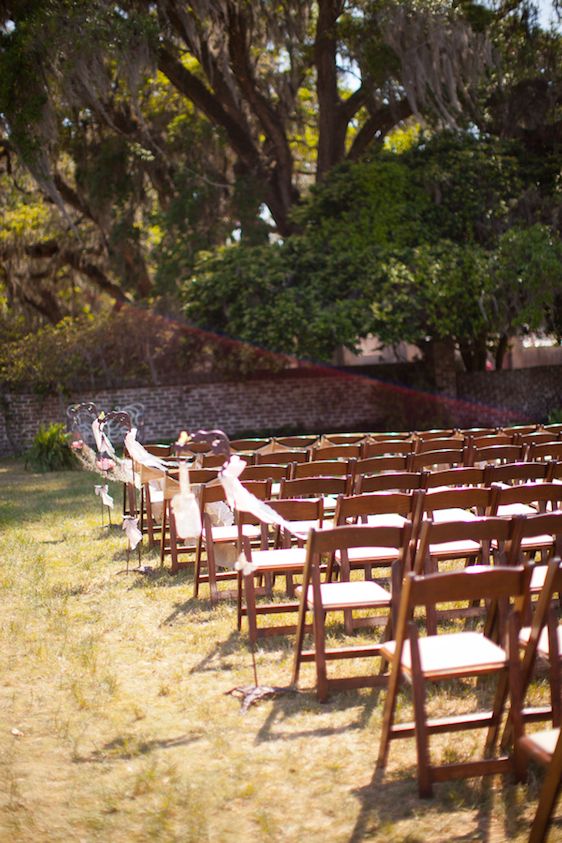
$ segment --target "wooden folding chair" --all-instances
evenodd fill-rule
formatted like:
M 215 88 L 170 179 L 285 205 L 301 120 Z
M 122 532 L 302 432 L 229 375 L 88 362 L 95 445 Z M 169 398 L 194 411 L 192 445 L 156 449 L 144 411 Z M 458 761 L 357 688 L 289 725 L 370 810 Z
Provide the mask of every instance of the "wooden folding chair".
M 187 544 L 180 542 L 175 526 L 175 520 L 171 512 L 171 500 L 180 490 L 177 470 L 166 472 L 163 487 L 163 498 L 162 525 L 160 535 L 160 565 L 164 565 L 165 557 L 170 554 L 171 562 L 170 573 L 175 573 L 190 564 L 181 562 L 179 556 L 196 552 L 196 545 L 192 543 Z M 191 469 L 189 473 L 191 485 L 198 495 L 200 486 L 215 481 L 219 472 L 215 469 Z
M 306 449 L 313 445 L 318 440 L 318 436 L 310 434 L 311 435 L 292 435 L 275 437 L 274 441 L 279 444 L 292 449 Z
M 520 673 L 517 638 L 518 616 L 524 609 L 530 574 L 526 566 L 485 568 L 421 576 L 410 573 L 404 579 L 394 641 L 384 643 L 380 653 L 392 664 L 385 703 L 378 765 L 382 770 L 386 765 L 391 740 L 416 737 L 418 790 L 421 798 L 433 795 L 433 784 L 445 780 L 500 773 L 514 770 L 514 760 L 509 755 L 491 756 L 496 743 L 508 686 L 511 699 L 512 718 L 518 736 L 521 730 L 519 713 L 521 708 Z M 417 624 L 412 620 L 416 607 L 463 601 L 473 602 L 484 600 L 498 607 L 501 623 L 501 647 L 477 631 L 464 631 L 419 637 Z M 492 710 L 428 719 L 426 711 L 426 684 L 431 682 L 482 676 L 497 675 L 497 686 Z M 430 737 L 435 734 L 462 731 L 477 728 L 487 728 L 484 758 L 439 765 L 430 760 Z M 394 723 L 399 684 L 402 679 L 410 681 L 413 693 L 414 723 Z M 515 600 L 514 609 L 508 614 L 510 597 Z
M 546 767 L 545 775 L 540 793 L 537 809 L 532 825 L 528 843 L 543 843 L 547 837 L 559 792 L 562 779 L 562 734 L 559 728 L 532 733 L 521 738 L 518 742 L 518 748 L 521 756 L 527 756 Z
M 279 529 L 274 529 L 272 535 L 261 541 L 260 550 L 253 549 L 249 537 L 243 533 L 258 521 L 251 513 L 237 512 L 237 521 L 242 548 L 247 564 L 247 572 L 238 574 L 238 629 L 242 629 L 242 617 L 248 617 L 249 639 L 254 643 L 261 637 L 294 633 L 295 625 L 279 624 L 262 627 L 258 625 L 258 619 L 266 615 L 275 615 L 297 612 L 299 604 L 295 599 L 293 576 L 302 574 L 306 556 L 304 545 L 309 528 L 323 528 L 323 504 L 321 498 L 308 499 L 268 500 L 268 505 L 272 507 L 302 535 L 296 546 L 292 546 L 291 536 Z M 271 584 L 275 577 L 285 577 L 286 589 L 289 599 L 284 601 L 272 600 Z M 255 578 L 265 579 L 266 585 L 265 593 L 269 601 L 257 604 Z
M 540 551 L 542 561 L 531 566 L 532 572 L 530 590 L 532 595 L 538 594 L 543 590 L 547 567 L 545 566 L 552 557 L 562 555 L 562 512 L 558 511 L 529 516 L 518 520 L 514 532 L 509 558 L 509 564 L 520 564 L 525 557 L 533 556 Z
M 413 435 L 410 431 L 391 431 L 389 432 L 371 432 L 365 436 L 367 438 L 379 442 L 403 440 L 411 440 Z
M 374 457 L 407 455 L 413 452 L 415 443 L 411 440 L 398 439 L 400 440 L 384 440 L 372 442 L 367 442 L 363 443 L 361 451 L 361 459 L 363 460 Z
M 523 461 L 525 462 L 506 463 L 499 465 L 488 464 L 484 469 L 485 485 L 490 486 L 495 483 L 499 483 L 513 485 L 523 483 L 544 481 L 548 479 L 549 463 L 537 462 Z
M 544 512 L 549 508 L 553 510 L 557 509 L 562 498 L 561 484 L 542 482 L 520 484 L 515 486 L 504 486 L 500 484 L 495 484 L 491 487 L 492 495 L 491 514 L 503 516 L 517 514 L 533 515 L 539 512 Z
M 278 484 L 284 479 L 288 479 L 291 472 L 291 464 L 287 465 L 281 465 L 262 464 L 258 465 L 247 465 L 243 470 L 240 476 L 240 480 L 245 482 L 255 480 L 271 480 L 273 484 Z
M 535 431 L 531 433 L 524 434 L 520 434 L 515 437 L 515 444 L 524 444 L 528 446 L 533 445 L 538 445 L 548 443 L 555 443 L 556 441 L 560 441 L 560 435 L 550 431 L 543 430 L 541 431 Z
M 523 435 L 531 433 L 538 430 L 541 426 L 533 422 L 528 424 L 513 425 L 505 427 L 498 428 L 498 433 L 501 433 L 514 436 L 519 435 Z
M 490 463 L 510 463 L 522 461 L 526 459 L 527 452 L 528 448 L 524 445 L 497 444 L 485 447 L 476 447 L 469 449 L 467 465 L 485 466 Z
M 459 486 L 455 487 L 429 489 L 418 496 L 418 509 L 416 514 L 418 522 L 426 518 L 431 518 L 434 522 L 439 523 L 450 521 L 470 521 L 483 516 L 493 514 L 491 509 L 493 497 L 490 488 L 475 486 Z
M 424 442 L 432 440 L 436 440 L 446 438 L 451 438 L 458 435 L 463 436 L 462 432 L 457 429 L 432 429 L 426 430 L 416 431 L 413 435 L 415 439 Z
M 485 517 L 477 517 L 470 520 L 446 521 L 439 523 L 423 519 L 419 533 L 419 539 L 414 561 L 414 570 L 417 575 L 439 573 L 439 565 L 452 560 L 463 560 L 465 567 L 482 566 L 490 566 L 492 547 L 495 564 L 504 564 L 515 555 L 513 519 L 508 519 Z M 442 619 L 463 618 L 482 615 L 479 601 L 475 606 L 436 611 L 429 602 L 426 608 L 427 615 L 426 623 L 429 634 L 435 634 L 437 629 L 437 620 Z M 480 491 L 481 490 L 462 490 L 453 491 Z
M 252 438 L 248 438 L 230 439 L 230 447 L 232 451 L 254 451 L 267 445 L 271 442 L 271 438 L 261 438 L 256 437 Z
M 334 520 L 335 527 L 359 523 L 374 526 L 402 527 L 407 520 L 412 521 L 418 506 L 418 491 L 408 493 L 398 492 L 379 492 L 343 497 L 338 500 Z M 372 578 L 372 568 L 390 568 L 394 560 L 394 556 L 390 555 L 386 547 L 366 547 L 356 546 L 348 551 L 347 562 L 351 570 L 363 569 L 366 579 Z M 328 581 L 332 580 L 333 568 L 341 569 L 342 562 L 337 551 L 330 563 L 327 576 Z M 409 568 L 412 560 L 409 556 L 406 561 Z
M 432 469 L 437 466 L 449 468 L 466 464 L 468 457 L 468 449 L 462 446 L 457 448 L 445 450 L 431 451 L 420 453 L 413 453 L 409 455 L 407 465 L 407 471 L 420 471 L 424 469 Z
M 209 583 L 211 604 L 215 604 L 221 599 L 237 598 L 236 592 L 219 592 L 218 583 L 225 581 L 235 581 L 238 577 L 234 565 L 242 550 L 242 538 L 246 537 L 251 541 L 262 541 L 262 530 L 260 525 L 247 523 L 241 531 L 232 513 L 232 524 L 214 525 L 211 510 L 211 505 L 226 502 L 226 494 L 221 484 L 208 484 L 201 488 L 200 504 L 202 520 L 202 532 L 197 544 L 195 564 L 194 587 L 194 597 L 198 597 L 201 583 Z M 271 491 L 271 481 L 241 481 L 243 486 L 260 500 L 269 499 Z M 206 553 L 206 573 L 202 570 L 202 553 L 204 549 Z M 219 558 L 224 552 L 229 553 L 230 558 Z
M 557 619 L 552 611 L 551 596 L 562 589 L 562 572 L 560 558 L 555 558 L 549 563 L 544 585 L 533 619 L 531 628 L 522 631 L 525 650 L 521 671 L 522 696 L 528 687 L 537 653 L 544 656 L 551 662 L 551 714 L 558 728 L 551 728 L 530 734 L 524 735 L 524 722 L 535 718 L 524 709 L 520 732 L 515 737 L 515 763 L 518 779 L 526 778 L 527 760 L 530 758 L 547 767 L 529 839 L 530 843 L 541 843 L 546 839 L 562 778 L 562 742 L 560 734 L 560 632 Z M 512 738 L 513 723 L 510 717 L 502 743 Z M 553 653 L 557 661 L 553 666 Z M 553 684 L 553 672 L 557 679 Z
M 460 435 L 445 438 L 419 439 L 415 441 L 414 453 L 425 453 L 431 451 L 436 451 L 455 450 L 465 445 L 464 437 Z
M 354 467 L 355 477 L 372 475 L 390 471 L 394 472 L 407 470 L 408 455 L 388 455 L 373 457 L 357 460 Z
M 290 479 L 300 479 L 312 477 L 342 477 L 349 478 L 351 482 L 355 475 L 356 459 L 345 460 L 333 459 L 331 460 L 316 460 L 305 463 L 294 463 L 292 466 L 292 474 Z
M 224 454 L 205 453 L 199 456 L 197 460 L 198 467 L 203 468 L 221 468 L 227 460 Z
M 162 529 L 162 521 L 164 502 L 164 494 L 165 472 L 160 469 L 141 465 L 139 469 L 141 488 L 140 521 L 140 531 L 147 534 L 149 548 L 153 548 L 156 544 L 155 535 L 160 533 Z
M 308 451 L 304 450 L 292 450 L 289 449 L 281 451 L 268 453 L 255 452 L 255 465 L 260 465 L 264 464 L 273 465 L 289 465 L 293 463 L 301 463 L 308 462 L 309 456 Z
M 501 431 L 487 435 L 479 435 L 469 437 L 468 441 L 471 448 L 481 448 L 504 445 L 510 445 L 515 444 L 515 434 Z
M 422 472 L 389 472 L 384 474 L 372 475 L 361 475 L 356 479 L 355 488 L 355 494 L 360 494 L 387 491 L 412 491 L 424 488 L 425 479 Z
M 361 454 L 361 445 L 357 444 L 342 444 L 334 445 L 313 447 L 309 449 L 310 457 L 311 461 L 315 461 L 319 460 L 324 461 L 341 459 L 347 461 L 353 458 L 358 459 Z
M 325 617 L 327 612 L 343 611 L 345 616 L 360 610 L 387 609 L 386 636 L 390 635 L 393 627 L 392 618 L 393 594 L 372 581 L 351 581 L 348 554 L 357 549 L 374 551 L 384 547 L 387 556 L 393 558 L 393 586 L 398 593 L 411 538 L 411 523 L 406 521 L 402 527 L 366 526 L 343 526 L 320 532 L 311 529 L 308 537 L 297 627 L 292 683 L 297 684 L 302 663 L 314 661 L 316 668 L 316 687 L 318 700 L 325 701 L 330 691 L 386 685 L 387 677 L 372 671 L 364 675 L 341 678 L 329 677 L 327 673 L 327 662 L 341 659 L 377 657 L 381 651 L 381 643 L 330 649 L 326 645 Z M 321 583 L 322 558 L 338 555 L 341 561 L 341 580 L 337 583 Z M 312 610 L 314 647 L 304 650 L 304 636 L 307 629 L 306 616 Z M 359 621 L 351 627 L 365 624 Z
M 429 471 L 423 471 L 423 487 L 428 490 L 440 487 L 486 486 L 484 469 L 472 467 L 459 466 L 459 467 Z
M 360 443 L 369 435 L 368 433 L 354 432 L 348 433 L 331 433 L 323 434 L 322 439 L 327 440 L 334 445 L 348 445 Z
M 558 604 L 562 590 L 562 570 L 559 556 L 554 556 L 544 567 L 542 584 L 535 607 L 528 625 L 522 627 L 519 634 L 519 642 L 524 651 L 522 666 L 521 691 L 523 700 L 531 680 L 534 667 L 538 657 L 542 658 L 549 666 L 550 706 L 537 706 L 522 709 L 523 722 L 534 722 L 550 719 L 553 726 L 561 726 L 562 708 L 560 673 L 562 665 L 562 629 L 559 625 L 557 607 L 552 603 L 554 595 L 558 593 Z M 511 725 L 508 721 L 501 744 L 506 745 L 511 736 Z
M 562 461 L 562 442 L 559 441 L 540 444 L 532 444 L 529 449 L 528 460 L 545 461 L 549 461 L 553 460 Z
M 324 513 L 331 513 L 335 510 L 337 498 L 342 495 L 349 494 L 351 490 L 351 479 L 347 477 L 320 476 L 286 480 L 282 481 L 280 485 L 279 498 L 283 499 L 292 498 L 323 497 Z

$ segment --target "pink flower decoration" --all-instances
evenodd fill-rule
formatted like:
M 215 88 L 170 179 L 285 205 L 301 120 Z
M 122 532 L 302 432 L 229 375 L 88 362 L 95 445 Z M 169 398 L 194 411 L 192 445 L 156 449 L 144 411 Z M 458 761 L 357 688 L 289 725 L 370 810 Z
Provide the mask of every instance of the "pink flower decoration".
M 78 440 L 73 440 L 70 444 L 71 449 L 76 450 L 82 450 L 84 443 L 82 439 L 76 439 Z
M 115 466 L 115 461 L 108 457 L 99 457 L 95 462 L 96 468 L 101 471 L 106 472 L 112 470 Z

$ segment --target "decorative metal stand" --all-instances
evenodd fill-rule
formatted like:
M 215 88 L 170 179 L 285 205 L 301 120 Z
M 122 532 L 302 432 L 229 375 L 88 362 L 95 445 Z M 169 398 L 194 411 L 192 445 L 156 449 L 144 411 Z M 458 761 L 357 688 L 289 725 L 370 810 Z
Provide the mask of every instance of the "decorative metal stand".
M 254 681 L 254 685 L 237 686 L 224 693 L 227 695 L 231 695 L 241 700 L 241 712 L 246 714 L 250 706 L 264 699 L 277 697 L 289 693 L 295 693 L 296 689 L 292 686 L 268 686 L 259 684 L 254 644 L 250 641 L 250 650 Z M 191 434 L 187 433 L 185 440 L 179 439 L 175 446 L 175 454 L 180 458 L 189 448 L 189 442 L 208 442 L 212 453 L 225 455 L 225 464 L 229 461 L 232 453 L 228 436 L 220 429 L 214 430 L 198 430 Z

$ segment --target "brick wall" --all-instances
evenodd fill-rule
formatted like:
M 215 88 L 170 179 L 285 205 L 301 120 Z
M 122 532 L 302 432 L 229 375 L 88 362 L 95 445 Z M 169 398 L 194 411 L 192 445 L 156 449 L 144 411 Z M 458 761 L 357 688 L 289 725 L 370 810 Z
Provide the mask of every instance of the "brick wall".
M 457 395 L 467 402 L 473 402 L 492 407 L 500 407 L 522 419 L 545 421 L 552 410 L 562 407 L 562 365 L 487 372 L 465 373 L 457 375 Z
M 242 432 L 298 429 L 302 431 L 420 429 L 431 427 L 486 425 L 545 419 L 550 409 L 562 406 L 562 366 L 531 369 L 459 375 L 457 399 L 433 395 L 366 377 L 336 371 L 313 376 L 298 373 L 238 382 L 224 382 L 102 391 L 72 395 L 67 401 L 55 396 L 42 397 L 28 394 L 5 394 L 0 397 L 0 456 L 26 449 L 40 425 L 65 420 L 65 404 L 92 401 L 104 411 L 140 402 L 145 408 L 145 441 L 173 439 L 181 429 L 222 428 L 231 436 Z

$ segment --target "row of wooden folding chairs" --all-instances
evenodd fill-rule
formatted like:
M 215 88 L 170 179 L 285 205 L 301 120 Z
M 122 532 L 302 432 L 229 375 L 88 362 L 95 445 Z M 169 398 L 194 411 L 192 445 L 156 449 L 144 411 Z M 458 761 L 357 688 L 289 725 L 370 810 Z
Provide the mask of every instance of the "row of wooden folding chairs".
M 426 470 L 419 472 L 385 472 L 374 475 L 364 474 L 355 475 L 356 468 L 366 472 L 381 468 L 379 464 L 373 465 L 373 460 L 367 461 L 362 465 L 334 460 L 325 462 L 298 464 L 287 466 L 272 465 L 248 466 L 244 471 L 242 477 L 244 481 L 270 480 L 276 487 L 277 496 L 290 497 L 314 494 L 327 494 L 331 495 L 392 490 L 410 491 L 449 485 L 489 485 L 495 482 L 507 482 L 552 481 L 562 477 L 562 463 L 518 463 L 495 466 L 491 465 L 483 469 L 462 467 L 432 472 Z M 165 509 L 160 521 L 153 517 L 151 488 L 163 484 L 163 473 L 157 469 L 140 467 L 141 489 L 141 527 L 148 535 L 150 547 L 154 545 L 163 524 L 164 530 L 161 535 L 161 559 L 171 552 L 173 570 L 179 570 L 177 553 L 166 534 L 166 528 L 169 523 L 169 500 L 178 491 L 179 486 L 172 469 L 166 487 L 168 493 L 156 490 L 152 492 L 158 499 L 159 506 Z M 217 480 L 218 469 L 197 469 L 190 472 L 193 484 L 203 484 Z
M 556 507 L 562 492 L 557 484 L 537 484 L 537 489 L 526 486 L 503 489 L 457 489 L 407 493 L 377 493 L 339 498 L 333 522 L 334 526 L 348 526 L 359 523 L 402 529 L 408 522 L 408 547 L 405 558 L 405 566 L 426 573 L 438 571 L 440 561 L 467 558 L 473 563 L 488 564 L 491 556 L 490 541 L 495 540 L 494 556 L 504 559 L 506 553 L 505 542 L 511 541 L 509 532 L 512 509 L 518 503 L 522 512 L 535 513 L 529 504 L 534 503 Z M 357 548 L 350 550 L 346 559 L 346 566 L 351 571 L 362 570 L 367 580 L 372 579 L 373 571 L 391 567 L 394 556 L 385 551 L 383 543 L 376 554 L 371 548 Z M 499 533 L 486 538 L 484 531 L 475 539 L 455 537 L 458 526 L 449 527 L 442 515 L 450 522 L 462 518 L 464 523 L 480 525 L 480 531 L 486 530 L 482 518 L 469 512 L 467 508 L 472 508 L 481 516 L 499 512 L 500 516 L 492 518 Z M 282 563 L 303 565 L 302 555 L 280 554 L 278 559 L 263 553 L 257 558 L 252 551 L 250 543 L 246 541 L 244 548 L 249 563 L 257 564 L 261 573 L 262 566 L 272 564 L 282 573 Z M 521 541 L 526 553 L 540 553 L 546 558 L 551 551 L 556 537 L 544 531 L 538 538 L 522 536 Z M 250 616 L 250 634 L 253 640 L 262 635 L 277 634 L 273 626 L 258 629 L 253 594 L 248 594 L 241 614 Z M 327 581 L 331 581 L 334 570 L 339 571 L 341 561 L 336 554 L 328 565 Z M 440 529 L 442 534 L 428 544 L 426 523 L 432 523 L 432 530 Z M 558 520 L 547 522 L 562 534 L 562 514 Z M 437 619 L 431 616 L 429 620 L 431 631 L 435 629 Z M 346 617 L 346 627 L 353 628 L 349 612 Z M 268 614 L 268 606 L 261 605 L 260 615 Z
M 367 527 L 340 527 L 324 532 L 311 532 L 308 541 L 296 642 L 293 681 L 298 682 L 301 663 L 315 661 L 318 697 L 324 700 L 331 690 L 389 684 L 378 765 L 384 769 L 391 740 L 415 736 L 418 750 L 418 782 L 421 795 L 430 795 L 433 783 L 447 779 L 509 771 L 521 774 L 524 764 L 514 756 L 523 750 L 523 702 L 545 621 L 541 615 L 545 602 L 550 603 L 552 562 L 548 566 L 540 602 L 533 617 L 530 634 L 524 641 L 518 633 L 529 603 L 531 571 L 527 565 L 477 566 L 464 572 L 424 574 L 414 571 L 405 574 L 396 605 L 392 605 L 394 595 L 378 593 L 377 584 L 369 583 L 366 588 L 349 580 L 333 584 L 321 582 L 321 562 L 325 556 L 338 552 L 343 558 L 352 548 L 378 546 L 389 528 Z M 448 716 L 439 720 L 427 718 L 425 707 L 426 686 L 429 682 L 495 674 L 500 679 L 491 711 L 467 715 Z M 413 619 L 415 609 L 461 601 L 484 601 L 495 609 L 501 620 L 493 639 L 472 630 L 419 637 L 418 625 Z M 379 607 L 388 607 L 392 623 L 391 636 L 377 644 L 339 649 L 327 648 L 325 638 L 326 611 Z M 441 766 L 430 763 L 429 741 L 430 735 L 464 729 L 487 728 L 486 758 Z M 328 677 L 328 666 L 334 659 L 368 657 L 379 654 L 390 666 L 390 675 L 370 672 L 362 676 Z M 508 687 L 511 695 L 511 726 L 516 752 L 492 757 L 491 752 L 497 743 Z M 399 682 L 405 678 L 413 685 L 414 721 L 410 723 L 394 723 Z M 303 646 L 308 610 L 313 614 L 313 649 L 305 650 Z M 487 518 L 488 536 L 495 530 L 505 537 L 506 523 Z M 533 648 L 532 658 L 526 648 L 522 670 L 518 654 L 520 643 Z M 464 525 L 456 530 L 476 537 L 475 525 Z M 509 616 L 509 598 L 516 600 L 516 613 Z M 427 529 L 439 536 L 442 525 L 428 525 Z M 523 520 L 517 518 L 510 527 L 512 536 Z M 520 552 L 513 547 L 515 562 L 521 563 Z M 527 532 L 532 532 L 534 519 L 528 518 Z M 560 515 L 538 516 L 558 520 Z M 398 555 L 394 564 L 396 570 L 402 558 Z M 393 541 L 398 545 L 402 537 L 395 535 Z M 534 529 L 545 529 L 542 523 L 534 525 Z M 394 575 L 393 584 L 401 581 Z

